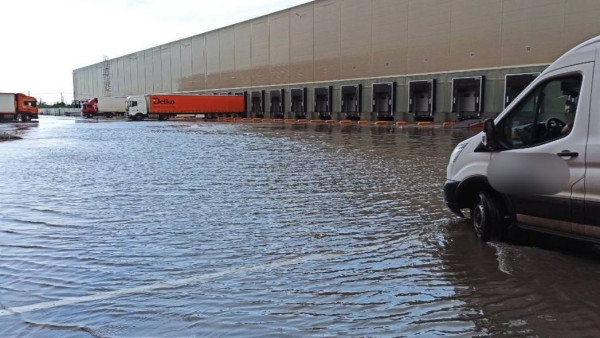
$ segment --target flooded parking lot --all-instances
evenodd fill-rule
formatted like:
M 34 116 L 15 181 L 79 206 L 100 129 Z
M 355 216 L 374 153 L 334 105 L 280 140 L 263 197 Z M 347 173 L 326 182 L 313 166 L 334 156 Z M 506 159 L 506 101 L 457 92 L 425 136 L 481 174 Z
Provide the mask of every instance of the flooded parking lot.
M 466 223 L 445 209 L 441 192 L 447 161 L 455 144 L 473 134 L 466 131 L 443 128 L 205 123 L 201 122 L 145 122 L 77 123 L 69 119 L 43 118 L 37 126 L 2 125 L 2 129 L 24 138 L 0 143 L 0 335 L 67 336 L 311 336 L 362 336 L 459 334 L 466 335 L 598 335 L 600 319 L 599 254 L 593 245 L 552 245 L 554 239 L 524 234 L 513 243 L 481 243 Z

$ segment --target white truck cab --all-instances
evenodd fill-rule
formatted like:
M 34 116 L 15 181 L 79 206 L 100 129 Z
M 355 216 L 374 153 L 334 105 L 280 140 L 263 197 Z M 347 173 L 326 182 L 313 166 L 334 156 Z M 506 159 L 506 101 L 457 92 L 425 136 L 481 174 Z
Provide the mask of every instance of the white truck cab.
M 126 100 L 126 117 L 133 120 L 141 120 L 148 116 L 148 105 L 146 95 L 135 95 L 133 96 L 128 96 Z
M 461 209 L 470 209 L 470 214 L 475 232 L 482 240 L 501 239 L 507 227 L 513 225 L 529 229 L 586 240 L 600 241 L 600 92 L 597 88 L 600 82 L 600 55 L 600 36 L 576 46 L 553 63 L 540 75 L 495 119 L 485 121 L 483 132 L 458 144 L 452 153 L 447 169 L 447 180 L 444 186 L 444 195 L 446 203 L 453 212 L 463 216 Z M 537 193 L 535 189 L 516 192 L 494 184 L 490 171 L 494 163 L 509 155 L 518 160 L 510 162 L 511 177 L 515 182 L 524 177 L 528 179 L 554 177 L 561 168 L 565 168 L 564 182 L 549 182 L 560 187 L 551 193 Z M 537 160 L 538 156 L 551 156 L 556 162 L 552 165 Z

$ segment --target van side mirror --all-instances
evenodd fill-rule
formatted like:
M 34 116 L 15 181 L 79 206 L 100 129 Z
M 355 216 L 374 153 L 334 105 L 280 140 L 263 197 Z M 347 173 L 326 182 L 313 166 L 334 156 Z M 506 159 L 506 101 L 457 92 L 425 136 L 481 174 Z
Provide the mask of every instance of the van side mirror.
M 485 135 L 483 139 L 483 143 L 486 148 L 490 150 L 495 150 L 499 149 L 499 144 L 496 135 L 495 125 L 493 119 L 486 119 L 484 122 L 483 130 Z

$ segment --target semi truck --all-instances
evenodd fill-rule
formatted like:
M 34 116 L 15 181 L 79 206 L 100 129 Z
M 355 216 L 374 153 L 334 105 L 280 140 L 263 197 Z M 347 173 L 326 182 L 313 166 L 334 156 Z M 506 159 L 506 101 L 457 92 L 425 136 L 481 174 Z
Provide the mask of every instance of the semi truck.
M 119 116 L 124 116 L 126 111 L 126 97 L 101 97 L 97 98 L 94 98 L 86 102 L 82 106 L 82 116 L 88 118 L 92 118 L 98 116 L 104 116 L 108 118 L 111 118 L 116 115 Z
M 469 209 L 472 226 L 477 236 L 483 240 L 501 240 L 515 227 L 583 240 L 600 242 L 600 110 L 600 94 L 597 89 L 600 79 L 600 50 L 600 35 L 575 47 L 551 64 L 508 105 L 498 117 L 486 120 L 482 132 L 458 144 L 450 156 L 444 188 L 445 201 L 450 210 L 463 217 L 462 209 Z
M 161 120 L 166 120 L 176 116 L 201 116 L 208 119 L 226 115 L 245 116 L 245 96 L 239 95 L 218 95 L 213 96 L 199 95 L 143 95 L 129 96 L 127 99 L 127 117 L 132 120 L 142 120 L 146 118 L 151 118 Z
M 38 119 L 38 113 L 37 100 L 33 97 L 18 93 L 0 93 L 0 119 L 3 121 L 11 121 L 16 120 L 20 122 L 29 122 L 33 119 Z

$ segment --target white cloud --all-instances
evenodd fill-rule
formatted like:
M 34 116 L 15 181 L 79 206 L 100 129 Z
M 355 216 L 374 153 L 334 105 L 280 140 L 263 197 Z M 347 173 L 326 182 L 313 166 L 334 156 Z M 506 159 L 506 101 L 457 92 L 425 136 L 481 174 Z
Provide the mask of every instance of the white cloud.
M 3 14 L 0 23 L 0 44 L 2 52 L 0 59 L 0 92 L 27 92 L 48 102 L 59 101 L 61 91 L 67 101 L 71 101 L 73 93 L 71 70 L 101 61 L 104 55 L 112 58 L 190 36 L 307 2 L 310 0 L 230 0 L 224 1 L 186 0 L 23 0 L 3 3 Z

